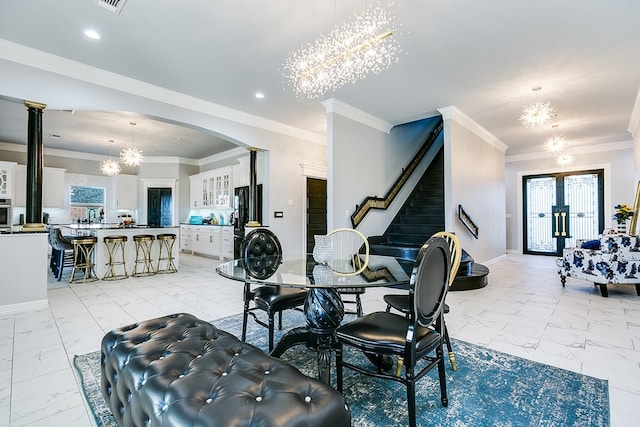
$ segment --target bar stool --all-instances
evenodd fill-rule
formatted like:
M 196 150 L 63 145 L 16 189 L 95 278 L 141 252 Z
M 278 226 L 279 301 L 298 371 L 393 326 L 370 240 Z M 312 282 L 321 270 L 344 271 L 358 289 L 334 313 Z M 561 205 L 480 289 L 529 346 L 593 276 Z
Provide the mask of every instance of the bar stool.
M 155 274 L 152 264 L 151 251 L 155 237 L 152 235 L 136 235 L 132 238 L 135 243 L 136 249 L 136 255 L 133 273 L 132 276 L 136 277 L 147 276 Z M 141 266 L 140 272 L 139 270 L 139 266 Z
M 125 258 L 125 244 L 127 241 L 127 236 L 117 235 L 113 235 L 109 236 L 105 236 L 103 240 L 106 247 L 109 259 L 105 265 L 107 266 L 107 270 L 101 280 L 121 280 L 129 277 L 126 269 Z M 117 274 L 116 269 L 120 265 L 124 271 L 124 274 Z
M 174 258 L 172 254 L 173 247 L 176 239 L 176 234 L 158 234 L 156 238 L 159 244 L 159 250 L 156 271 L 156 273 L 173 273 L 177 272 L 177 268 L 175 266 L 173 262 Z M 165 261 L 165 267 L 161 269 L 161 262 Z M 163 256 L 163 249 L 166 254 L 167 255 Z
M 92 282 L 100 279 L 95 274 L 93 259 L 93 252 L 97 243 L 97 237 L 93 236 L 78 236 L 71 239 L 74 250 L 74 257 L 73 268 L 71 274 L 70 283 L 74 283 L 77 281 L 75 277 L 76 270 L 84 270 L 82 280 L 83 283 L 88 281 Z

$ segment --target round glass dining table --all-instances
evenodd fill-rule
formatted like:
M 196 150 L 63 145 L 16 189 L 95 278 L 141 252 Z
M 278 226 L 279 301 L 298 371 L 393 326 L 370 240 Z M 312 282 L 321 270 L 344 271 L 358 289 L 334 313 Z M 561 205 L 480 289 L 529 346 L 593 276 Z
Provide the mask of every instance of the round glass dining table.
M 340 268 L 338 273 L 330 266 L 339 264 L 348 265 L 351 260 L 332 260 L 325 264 L 316 263 L 311 255 L 304 257 L 289 257 L 285 256 L 276 258 L 267 256 L 233 260 L 219 265 L 216 269 L 217 273 L 224 277 L 247 284 L 268 285 L 307 288 L 308 292 L 304 307 L 306 325 L 289 330 L 282 337 L 271 353 L 275 357 L 279 357 L 289 348 L 303 343 L 317 352 L 318 364 L 318 378 L 329 384 L 331 351 L 336 345 L 334 332 L 340 325 L 344 317 L 344 307 L 339 290 L 347 288 L 386 287 L 408 287 L 413 262 L 389 256 L 371 255 L 367 266 L 361 272 L 345 273 L 345 268 Z M 378 363 L 375 355 L 367 355 L 373 363 Z

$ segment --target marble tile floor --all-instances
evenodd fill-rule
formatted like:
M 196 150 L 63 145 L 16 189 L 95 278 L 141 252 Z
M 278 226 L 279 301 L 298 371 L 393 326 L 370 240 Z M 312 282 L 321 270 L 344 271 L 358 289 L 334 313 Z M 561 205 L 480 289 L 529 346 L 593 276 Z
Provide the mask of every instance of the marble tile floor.
M 150 318 L 177 312 L 188 312 L 204 319 L 215 319 L 242 312 L 242 286 L 214 273 L 219 261 L 181 253 L 179 273 L 116 281 L 75 284 L 58 282 L 50 274 L 48 296 L 50 309 L 0 317 L 0 426 L 92 426 L 94 422 L 86 407 L 72 367 L 73 355 L 97 350 L 103 335 L 112 328 Z M 640 426 L 640 300 L 632 286 L 610 286 L 610 298 L 601 298 L 598 289 L 587 282 L 568 279 L 566 289 L 561 287 L 556 271 L 554 258 L 510 254 L 490 265 L 489 285 L 483 289 L 450 293 L 446 300 L 452 309 L 446 321 L 452 337 L 572 371 L 609 380 L 612 427 Z M 382 297 L 388 289 L 368 289 L 363 299 L 366 312 L 384 309 Z

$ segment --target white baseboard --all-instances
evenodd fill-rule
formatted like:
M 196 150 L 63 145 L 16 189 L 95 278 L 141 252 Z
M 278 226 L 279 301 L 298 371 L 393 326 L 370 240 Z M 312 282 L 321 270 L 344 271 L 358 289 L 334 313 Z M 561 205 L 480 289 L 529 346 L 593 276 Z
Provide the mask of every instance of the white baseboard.
M 503 260 L 506 258 L 506 254 L 483 262 L 480 264 L 486 265 L 490 265 L 502 260 Z
M 15 304 L 3 305 L 0 306 L 0 316 L 17 314 L 29 311 L 33 311 L 45 309 L 49 309 L 48 299 L 44 299 L 42 300 L 30 301 L 28 302 Z

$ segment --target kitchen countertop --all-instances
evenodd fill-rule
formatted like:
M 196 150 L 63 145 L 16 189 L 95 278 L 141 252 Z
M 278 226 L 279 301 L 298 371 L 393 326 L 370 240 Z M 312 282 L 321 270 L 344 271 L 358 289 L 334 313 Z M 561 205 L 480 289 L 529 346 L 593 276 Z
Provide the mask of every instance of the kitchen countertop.
M 122 226 L 118 223 L 80 223 L 76 224 L 60 224 L 54 225 L 60 227 L 66 227 L 72 229 L 137 229 L 149 229 L 151 228 L 156 229 L 161 228 L 165 229 L 174 228 L 179 228 L 176 226 L 168 226 L 166 227 L 145 225 L 141 224 L 129 226 Z

